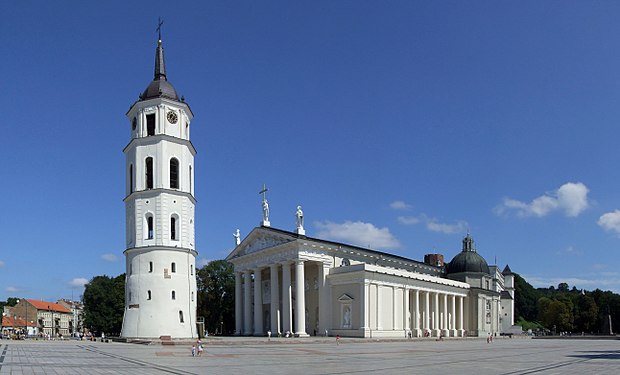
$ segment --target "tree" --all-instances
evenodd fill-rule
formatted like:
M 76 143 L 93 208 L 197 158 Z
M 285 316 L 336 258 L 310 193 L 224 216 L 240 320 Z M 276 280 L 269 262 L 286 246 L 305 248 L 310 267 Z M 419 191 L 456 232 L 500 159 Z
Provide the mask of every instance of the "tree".
M 93 277 L 88 284 L 86 284 L 83 296 L 84 310 L 84 326 L 97 334 L 104 332 L 108 335 L 117 335 L 121 332 L 124 311 L 125 279 L 125 273 L 113 278 L 109 277 L 105 275 Z
M 515 321 L 520 319 L 532 322 L 537 319 L 537 300 L 542 297 L 542 294 L 526 281 L 519 275 L 515 273 L 514 277 L 515 283 Z
M 545 297 L 541 297 L 538 302 L 538 318 L 543 325 L 549 329 L 555 328 L 558 331 L 571 331 L 573 324 L 572 304 L 568 301 L 563 301 L 556 299 L 552 299 Z
M 579 295 L 576 300 L 575 309 L 575 326 L 576 330 L 589 333 L 595 331 L 597 327 L 597 322 L 599 309 L 595 301 L 591 296 L 585 295 Z
M 222 334 L 228 334 L 234 332 L 235 324 L 235 315 L 234 300 L 235 284 L 234 269 L 232 264 L 224 260 L 216 260 L 210 262 L 205 266 L 198 270 L 197 275 L 198 303 L 198 316 L 204 316 L 205 320 L 205 328 L 210 332 L 219 332 Z

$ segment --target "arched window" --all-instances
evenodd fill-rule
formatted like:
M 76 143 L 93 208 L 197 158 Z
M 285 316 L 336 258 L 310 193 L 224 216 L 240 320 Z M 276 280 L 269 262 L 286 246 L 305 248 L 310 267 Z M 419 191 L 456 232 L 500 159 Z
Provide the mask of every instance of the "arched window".
M 148 215 L 146 218 L 147 228 L 147 235 L 146 239 L 153 239 L 154 237 L 154 220 L 152 215 Z
M 149 289 L 147 292 L 147 300 L 151 300 L 151 292 Z
M 145 181 L 146 189 L 152 189 L 153 187 L 153 159 L 152 157 L 148 157 L 145 161 Z
M 133 176 L 133 166 L 134 165 L 130 164 L 129 169 L 129 192 L 130 194 L 133 193 L 134 189 Z
M 174 300 L 176 299 L 176 294 L 174 290 L 171 292 L 171 299 Z
M 179 163 L 177 159 L 176 158 L 172 158 L 171 160 L 170 158 L 170 188 L 173 189 L 178 189 L 179 187 L 179 182 L 178 178 L 179 172 Z
M 170 226 L 171 240 L 178 240 L 177 236 L 178 230 L 178 226 L 177 228 L 178 222 L 176 216 L 172 216 L 170 219 Z
M 149 273 L 152 273 L 153 271 L 153 263 L 151 260 L 149 263 Z
M 155 114 L 148 114 L 147 116 L 146 114 L 147 126 L 147 134 L 148 136 L 152 136 L 155 135 Z
M 189 169 L 189 193 L 192 194 L 192 167 L 190 164 Z
M 183 311 L 181 310 L 179 310 L 179 315 L 180 323 L 184 323 Z
M 172 262 L 171 265 L 171 272 L 174 273 L 176 272 L 176 263 Z
M 136 130 L 137 120 L 135 116 L 132 121 L 132 130 L 134 131 Z

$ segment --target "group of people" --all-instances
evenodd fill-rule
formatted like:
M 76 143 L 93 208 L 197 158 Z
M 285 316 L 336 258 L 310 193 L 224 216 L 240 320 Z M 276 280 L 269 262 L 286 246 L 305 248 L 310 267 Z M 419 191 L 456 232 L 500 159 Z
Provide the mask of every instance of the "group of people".
M 198 356 L 202 356 L 202 354 L 204 350 L 203 345 L 200 339 L 192 346 L 192 352 L 191 350 L 192 356 L 193 357 Z

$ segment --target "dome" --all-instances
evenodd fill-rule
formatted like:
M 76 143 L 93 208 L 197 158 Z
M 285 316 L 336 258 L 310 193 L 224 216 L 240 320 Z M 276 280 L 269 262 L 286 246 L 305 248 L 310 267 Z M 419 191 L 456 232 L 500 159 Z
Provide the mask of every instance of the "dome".
M 177 93 L 173 86 L 166 80 L 153 80 L 148 86 L 143 93 L 141 97 L 142 100 L 146 100 L 152 98 L 163 97 L 175 100 L 179 100 Z
M 477 253 L 473 247 L 473 240 L 468 234 L 463 241 L 463 250 L 452 259 L 446 266 L 446 270 L 447 274 L 466 272 L 483 273 L 490 274 L 488 265 L 485 259 Z

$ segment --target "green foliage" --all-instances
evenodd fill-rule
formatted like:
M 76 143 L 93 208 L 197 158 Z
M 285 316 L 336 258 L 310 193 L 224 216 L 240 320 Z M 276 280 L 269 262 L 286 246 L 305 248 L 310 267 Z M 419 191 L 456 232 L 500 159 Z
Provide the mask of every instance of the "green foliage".
M 519 320 L 521 318 L 527 321 L 535 321 L 537 318 L 537 302 L 540 297 L 542 297 L 541 293 L 526 281 L 518 274 L 514 274 L 515 290 L 515 320 Z
M 197 274 L 198 304 L 197 316 L 204 316 L 205 320 L 205 327 L 209 333 L 217 332 L 221 334 L 233 334 L 235 327 L 235 313 L 234 302 L 235 284 L 234 269 L 232 264 L 224 260 L 216 260 L 210 262 L 205 266 L 198 270 Z
M 535 331 L 544 328 L 540 323 L 536 322 L 531 322 L 526 320 L 521 317 L 517 320 L 516 320 L 515 324 L 521 326 L 524 331 L 530 330 Z
M 125 273 L 113 278 L 109 277 L 105 275 L 101 276 L 96 276 L 85 286 L 85 290 L 83 295 L 84 311 L 84 326 L 96 334 L 103 332 L 109 336 L 117 335 L 121 332 L 124 311 L 125 279 Z

